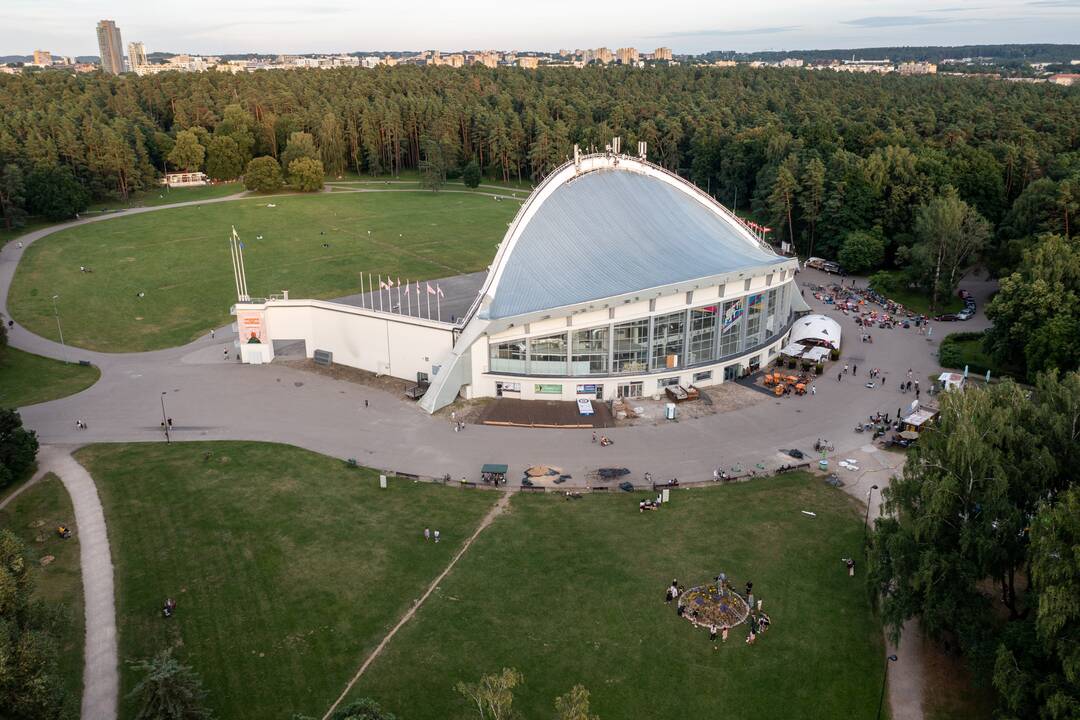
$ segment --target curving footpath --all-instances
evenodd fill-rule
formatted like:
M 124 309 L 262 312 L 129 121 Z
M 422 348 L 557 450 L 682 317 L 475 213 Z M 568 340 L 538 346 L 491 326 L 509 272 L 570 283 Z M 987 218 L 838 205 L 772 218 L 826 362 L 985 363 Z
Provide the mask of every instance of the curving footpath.
M 161 441 L 161 399 L 164 392 L 168 415 L 174 419 L 172 440 L 252 440 L 290 444 L 389 471 L 432 477 L 475 477 L 483 462 L 506 463 L 517 469 L 536 464 L 557 465 L 575 477 L 567 486 L 583 485 L 588 472 L 604 466 L 628 467 L 639 477 L 648 470 L 656 479 L 709 480 L 716 466 L 777 467 L 792 460 L 780 450 L 793 447 L 809 451 L 817 438 L 828 438 L 837 446 L 833 458 L 857 458 L 867 468 L 881 468 L 873 482 L 885 488 L 897 456 L 877 450 L 865 436 L 852 433 L 854 425 L 878 411 L 892 414 L 914 398 L 896 392 L 909 367 L 918 378 L 938 373 L 937 342 L 950 331 L 983 329 L 989 325 L 980 311 L 978 318 L 953 326 L 936 322 L 932 339 L 910 330 L 876 330 L 873 344 L 856 342 L 858 327 L 842 318 L 848 337 L 840 363 L 830 365 L 831 372 L 846 362 L 858 367 L 863 374 L 838 378 L 829 372 L 816 380 L 817 394 L 800 398 L 767 398 L 737 412 L 715 414 L 689 421 L 612 429 L 607 433 L 616 443 L 606 449 L 592 443 L 590 432 L 473 426 L 456 434 L 450 422 L 386 392 L 281 365 L 245 366 L 223 358 L 222 347 L 231 349 L 234 336 L 228 327 L 181 347 L 142 353 L 109 354 L 63 347 L 16 324 L 9 333 L 11 346 L 56 359 L 91 360 L 103 374 L 95 385 L 76 395 L 22 409 L 23 420 L 47 444 L 68 446 L 99 442 Z M 86 223 L 182 206 L 231 201 L 239 196 L 128 210 L 35 231 L 20 238 L 25 246 L 56 231 Z M 10 242 L 0 252 L 0 312 L 7 314 L 7 294 L 22 251 Z M 894 718 L 922 719 L 920 698 L 907 697 L 900 708 L 893 704 Z M 889 382 L 873 390 L 862 386 L 869 367 L 881 367 Z M 965 281 L 982 308 L 994 288 L 989 282 Z M 826 283 L 833 279 L 809 269 L 799 275 L 800 281 Z M 848 492 L 866 502 L 864 483 L 846 479 Z M 806 300 L 815 310 L 836 314 L 806 292 Z M 70 475 L 86 473 L 72 460 L 64 468 Z M 74 419 L 85 420 L 89 429 L 76 430 Z M 88 678 L 87 696 L 100 690 Z M 112 613 L 107 624 L 116 647 Z M 101 533 L 106 559 L 108 554 L 102 518 Z M 891 672 L 899 676 L 904 657 Z M 90 565 L 91 575 L 105 565 Z

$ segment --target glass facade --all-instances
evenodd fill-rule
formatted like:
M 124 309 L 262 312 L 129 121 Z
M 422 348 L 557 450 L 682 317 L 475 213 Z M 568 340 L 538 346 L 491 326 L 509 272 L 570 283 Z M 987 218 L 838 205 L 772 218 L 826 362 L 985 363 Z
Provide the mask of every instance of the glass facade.
M 775 339 L 789 325 L 792 283 L 786 282 L 780 286 L 727 301 L 620 323 L 608 324 L 528 339 L 518 339 L 489 344 L 489 372 L 506 374 L 563 377 L 583 377 L 613 374 L 639 374 L 707 364 L 740 355 Z
M 490 346 L 490 368 L 492 372 L 500 372 L 514 374 L 526 374 L 526 341 L 522 339 L 505 342 Z
M 536 375 L 567 375 L 567 334 L 559 334 L 543 337 L 529 339 L 529 357 L 528 362 L 529 374 Z
M 751 348 L 760 343 L 762 334 L 765 303 L 765 293 L 757 293 L 749 296 L 747 300 L 747 309 L 746 332 L 744 347 Z
M 608 372 L 609 341 L 609 330 L 608 326 L 573 331 L 572 359 L 571 374 L 575 376 L 604 374 Z
M 655 316 L 652 337 L 651 366 L 653 370 L 668 369 L 680 367 L 683 350 L 686 315 L 685 311 Z
M 647 371 L 649 339 L 649 320 L 646 318 L 625 323 L 621 323 L 614 326 L 612 371 L 616 373 L 642 372 Z
M 690 310 L 689 335 L 687 353 L 687 364 L 697 364 L 709 361 L 715 357 L 718 316 L 718 305 L 712 305 Z
M 721 320 L 721 343 L 720 356 L 725 357 L 735 354 L 742 349 L 741 341 L 745 317 L 744 309 L 745 297 L 725 302 L 723 306 L 723 312 Z

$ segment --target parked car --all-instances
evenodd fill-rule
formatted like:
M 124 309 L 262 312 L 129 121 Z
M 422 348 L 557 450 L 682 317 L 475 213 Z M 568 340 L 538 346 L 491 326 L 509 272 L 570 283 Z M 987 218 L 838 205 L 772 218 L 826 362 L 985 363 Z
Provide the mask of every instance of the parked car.
M 963 288 L 958 291 L 958 296 L 962 299 L 966 300 L 972 297 L 971 293 Z
M 947 313 L 935 317 L 934 320 L 940 322 L 949 322 L 961 320 L 958 314 L 954 313 Z

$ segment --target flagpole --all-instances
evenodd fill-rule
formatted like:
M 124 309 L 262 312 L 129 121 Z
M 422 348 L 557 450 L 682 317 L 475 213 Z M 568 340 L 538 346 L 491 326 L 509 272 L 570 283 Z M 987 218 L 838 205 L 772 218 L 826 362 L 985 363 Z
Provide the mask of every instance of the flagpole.
M 427 314 L 427 319 L 430 320 L 430 291 L 425 293 L 426 298 Z M 430 288 L 430 283 L 425 283 L 426 289 Z
M 371 293 L 373 292 L 373 286 L 371 277 L 369 272 L 368 274 L 368 304 L 373 311 L 374 309 L 374 297 Z
M 409 281 L 407 278 L 406 283 L 406 292 L 405 292 L 407 304 L 407 314 L 411 316 L 411 297 Z
M 361 294 L 360 292 L 361 307 L 364 307 L 364 274 L 362 271 L 360 274 L 360 286 Z
M 421 318 L 420 290 L 420 286 L 418 280 L 416 284 L 417 310 L 416 317 Z
M 437 284 L 436 289 L 437 311 L 438 322 L 441 322 L 441 311 L 440 292 L 441 288 Z
M 400 277 L 398 277 L 397 280 L 398 309 L 399 315 L 402 310 L 401 295 L 401 288 Z
M 379 309 L 381 313 L 383 310 L 383 296 L 382 292 L 384 285 L 383 280 L 382 282 L 381 274 L 378 275 L 379 285 L 379 293 L 380 307 Z

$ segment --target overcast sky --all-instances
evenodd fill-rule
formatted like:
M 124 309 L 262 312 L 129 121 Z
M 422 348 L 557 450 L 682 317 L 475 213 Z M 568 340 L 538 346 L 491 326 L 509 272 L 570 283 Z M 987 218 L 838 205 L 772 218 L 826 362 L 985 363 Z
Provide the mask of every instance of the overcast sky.
M 667 45 L 677 53 L 697 53 L 714 49 L 744 51 L 910 45 L 949 45 L 1080 41 L 1080 0 L 905 0 L 831 0 L 774 0 L 767 2 L 720 0 L 416 0 L 268 0 L 264 2 L 208 0 L 0 0 L 0 55 L 27 54 L 38 48 L 65 55 L 97 54 L 95 23 L 103 17 L 117 21 L 124 42 L 143 40 L 149 51 L 205 53 L 266 52 L 323 52 L 408 49 L 540 49 L 634 46 L 642 50 Z

